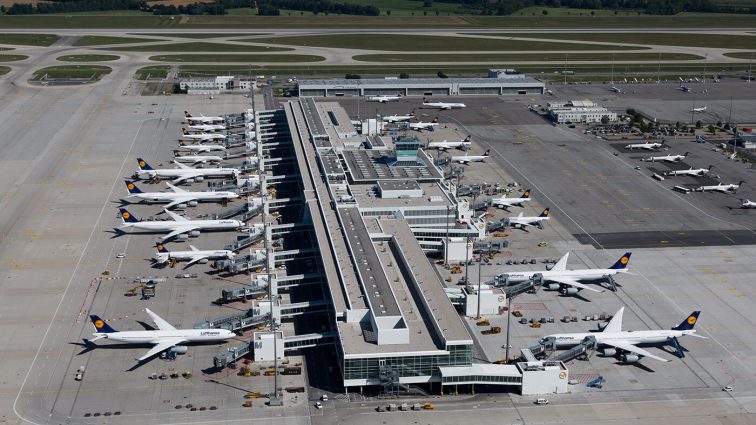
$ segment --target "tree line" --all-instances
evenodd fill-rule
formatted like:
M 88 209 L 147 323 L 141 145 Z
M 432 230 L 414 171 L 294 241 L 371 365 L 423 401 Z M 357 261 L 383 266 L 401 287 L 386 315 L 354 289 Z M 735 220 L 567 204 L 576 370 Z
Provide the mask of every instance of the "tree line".
M 351 15 L 378 16 L 380 12 L 379 8 L 373 5 L 363 5 L 344 2 L 345 3 L 336 2 L 329 0 L 257 0 L 258 14 L 263 16 L 280 15 L 280 9 L 284 9 L 300 11 L 307 11 L 316 14 L 322 13 L 327 14 L 342 14 Z

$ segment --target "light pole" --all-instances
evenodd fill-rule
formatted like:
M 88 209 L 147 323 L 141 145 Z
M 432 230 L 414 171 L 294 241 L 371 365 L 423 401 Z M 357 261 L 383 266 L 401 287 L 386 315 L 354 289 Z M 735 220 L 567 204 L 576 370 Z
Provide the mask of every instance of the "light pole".
M 510 322 L 512 314 L 511 308 L 513 296 L 507 298 L 507 323 L 506 336 L 505 357 L 508 365 L 509 360 L 510 338 Z
M 449 238 L 449 225 L 450 205 L 445 208 L 447 209 L 446 214 L 446 226 L 445 247 L 444 264 L 448 266 L 448 260 Z

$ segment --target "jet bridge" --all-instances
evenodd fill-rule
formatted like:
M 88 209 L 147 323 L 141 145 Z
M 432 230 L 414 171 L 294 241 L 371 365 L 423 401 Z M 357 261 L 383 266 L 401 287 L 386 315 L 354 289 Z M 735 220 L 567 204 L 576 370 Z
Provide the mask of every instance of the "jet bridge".
M 338 337 L 337 332 L 325 332 L 323 333 L 316 333 L 310 334 L 289 336 L 284 338 L 284 354 L 288 351 L 325 345 L 334 343 Z M 254 351 L 254 342 L 247 342 L 240 346 L 229 348 L 227 352 L 214 357 L 213 363 L 215 368 L 223 368 Z
M 229 244 L 224 247 L 225 250 L 236 251 L 246 248 L 257 242 L 261 240 L 265 237 L 265 233 L 262 227 L 252 227 L 253 231 L 246 237 L 235 241 Z
M 587 336 L 576 346 L 568 350 L 561 353 L 550 360 L 565 362 L 575 359 L 588 359 L 596 350 L 598 346 L 595 336 Z

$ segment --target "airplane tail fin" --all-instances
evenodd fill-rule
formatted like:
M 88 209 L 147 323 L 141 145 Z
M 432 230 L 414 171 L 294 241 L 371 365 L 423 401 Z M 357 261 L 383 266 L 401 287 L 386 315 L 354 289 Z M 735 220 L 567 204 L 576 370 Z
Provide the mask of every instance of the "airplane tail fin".
M 109 325 L 102 319 L 96 315 L 90 315 L 90 318 L 97 332 L 106 333 L 113 333 L 117 331 Z
M 137 158 L 138 165 L 140 170 L 145 171 L 153 170 L 154 169 L 141 158 Z
M 463 142 L 468 143 L 472 142 L 471 141 L 471 137 L 469 134 L 463 141 Z
M 610 269 L 618 270 L 619 269 L 625 269 L 629 263 L 630 258 L 631 256 L 631 252 L 627 252 L 611 266 Z
M 530 197 L 530 189 L 526 189 L 523 193 L 521 197 L 521 198 L 525 199 Z
M 163 244 L 158 242 L 157 244 L 156 242 L 156 248 L 159 253 L 169 253 L 169 251 Z
M 542 217 L 548 217 L 550 212 L 550 208 L 547 208 L 542 211 L 542 212 L 538 217 L 544 218 Z
M 437 117 L 435 117 L 432 122 L 433 123 L 437 123 L 439 122 L 439 118 Z
M 714 167 L 714 165 L 709 165 L 708 170 L 711 171 L 711 169 L 715 168 Z
M 684 320 L 677 326 L 672 328 L 672 330 L 682 331 L 687 330 L 692 330 L 697 322 L 700 311 L 694 311 Z
M 125 183 L 129 194 L 136 194 L 143 193 L 135 184 L 134 182 L 127 180 L 126 179 Z
M 192 116 L 188 111 L 184 111 L 184 116 L 187 118 L 192 118 Z
M 119 208 L 121 218 L 124 223 L 137 223 L 140 221 L 124 208 Z
M 187 129 L 186 128 L 182 128 L 182 134 L 184 135 L 188 135 L 189 133 Z
M 483 154 L 484 157 L 489 157 L 490 155 L 490 149 L 487 149 Z
M 188 122 L 188 125 L 192 126 L 196 124 L 195 123 L 193 120 L 190 119 L 186 122 Z

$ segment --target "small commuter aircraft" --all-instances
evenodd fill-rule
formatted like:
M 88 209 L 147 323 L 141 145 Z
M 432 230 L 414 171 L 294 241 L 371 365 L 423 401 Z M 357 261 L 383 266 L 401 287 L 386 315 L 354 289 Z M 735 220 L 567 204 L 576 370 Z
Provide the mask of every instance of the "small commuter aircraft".
M 449 161 L 466 165 L 473 162 L 485 162 L 485 159 L 490 156 L 490 150 L 486 150 L 482 155 L 470 155 L 466 154 L 462 156 L 451 156 Z
M 442 110 L 448 110 L 456 108 L 464 108 L 467 106 L 463 103 L 443 102 L 428 102 L 426 98 L 423 98 L 423 102 L 422 106 L 428 108 L 438 108 Z
M 695 189 L 695 191 L 704 192 L 711 191 L 715 191 L 723 193 L 733 193 L 738 190 L 740 186 L 745 182 L 741 181 L 737 184 L 722 184 L 722 183 L 715 185 L 709 185 L 701 186 Z
M 676 155 L 654 156 L 650 157 L 641 159 L 641 161 L 654 162 L 659 162 L 657 161 L 666 162 L 678 162 L 686 158 L 689 154 L 689 152 L 685 152 L 684 154 L 680 155 Z

